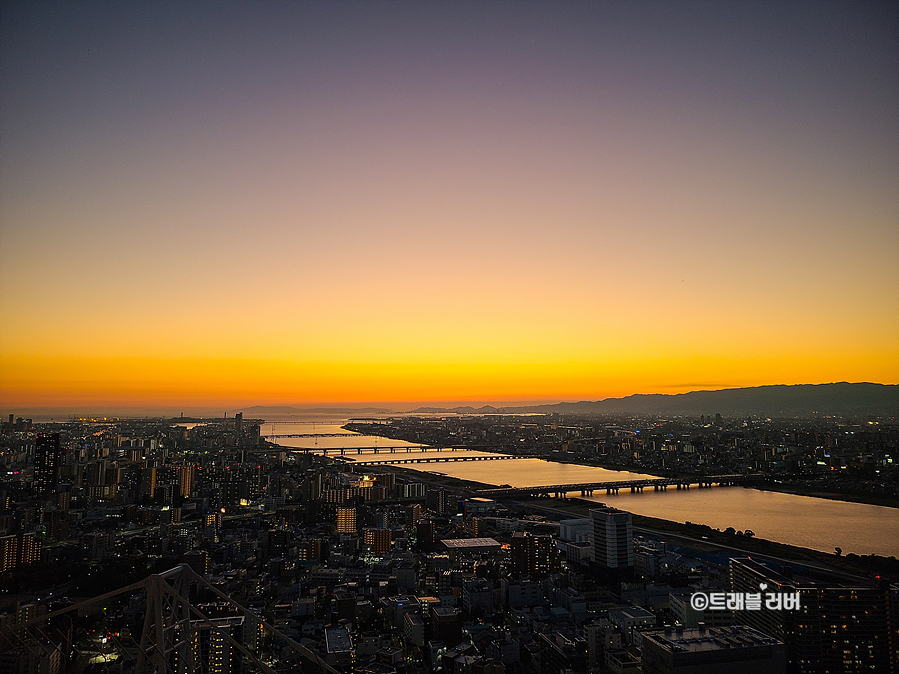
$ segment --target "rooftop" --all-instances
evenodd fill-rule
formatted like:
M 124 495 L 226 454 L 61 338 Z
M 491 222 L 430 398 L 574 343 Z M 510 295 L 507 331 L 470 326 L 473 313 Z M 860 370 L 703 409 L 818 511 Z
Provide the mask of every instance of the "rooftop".
M 479 548 L 495 548 L 499 549 L 502 545 L 493 538 L 466 538 L 464 539 L 446 539 L 441 541 L 445 547 L 451 550 L 461 550 Z
M 335 653 L 352 651 L 352 642 L 348 630 L 344 627 L 337 627 L 335 628 L 329 628 L 325 629 L 325 635 L 326 649 L 328 653 Z
M 643 632 L 643 640 L 650 639 L 664 649 L 673 652 L 689 652 L 712 651 L 768 646 L 780 643 L 775 639 L 746 626 L 733 626 L 729 627 L 703 627 L 678 629 L 667 628 L 663 630 Z

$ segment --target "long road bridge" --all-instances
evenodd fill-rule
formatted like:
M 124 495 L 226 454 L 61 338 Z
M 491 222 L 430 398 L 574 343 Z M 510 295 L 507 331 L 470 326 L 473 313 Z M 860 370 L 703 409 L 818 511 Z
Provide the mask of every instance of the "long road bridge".
M 260 436 L 267 439 L 299 438 L 309 438 L 332 437 L 359 437 L 359 434 L 353 433 L 300 433 L 296 434 L 264 434 Z
M 381 460 L 374 460 L 354 461 L 351 457 L 348 461 L 353 461 L 352 465 L 383 465 L 406 464 L 459 462 L 466 461 L 480 461 L 513 460 L 531 458 L 524 456 L 492 454 L 493 455 L 471 456 L 425 457 L 411 458 L 393 458 Z
M 476 493 L 481 497 L 492 498 L 532 496 L 553 496 L 563 499 L 568 492 L 580 492 L 580 496 L 592 496 L 595 491 L 605 490 L 607 494 L 618 494 L 620 490 L 630 489 L 631 493 L 642 492 L 647 488 L 651 488 L 655 491 L 663 491 L 675 486 L 677 490 L 688 489 L 694 485 L 703 488 L 715 486 L 728 486 L 742 484 L 758 479 L 752 476 L 736 475 L 716 475 L 711 476 L 676 478 L 655 478 L 625 481 L 613 481 L 525 487 L 503 487 L 494 489 L 480 490 Z
M 343 456 L 353 454 L 387 454 L 438 452 L 465 452 L 471 449 L 466 447 L 441 447 L 426 445 L 405 445 L 401 446 L 364 446 L 342 447 L 325 447 L 321 446 L 311 447 L 281 447 L 281 451 L 301 451 L 317 453 L 325 456 L 332 455 L 338 455 Z M 533 457 L 520 457 L 524 459 Z

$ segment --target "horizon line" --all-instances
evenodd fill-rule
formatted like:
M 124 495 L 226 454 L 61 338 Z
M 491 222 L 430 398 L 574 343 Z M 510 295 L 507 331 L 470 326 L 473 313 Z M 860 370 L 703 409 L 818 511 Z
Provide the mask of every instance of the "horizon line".
M 563 399 L 521 399 L 499 400 L 495 399 L 481 400 L 464 399 L 444 400 L 370 401 L 331 401 L 292 403 L 255 403 L 248 401 L 215 405 L 190 403 L 186 404 L 157 403 L 135 404 L 88 403 L 81 405 L 7 405 L 0 402 L 0 409 L 18 409 L 23 413 L 36 413 L 72 416 L 122 416 L 133 414 L 146 417 L 147 413 L 205 415 L 215 412 L 216 417 L 221 411 L 226 416 L 257 408 L 290 408 L 298 413 L 311 412 L 366 410 L 405 413 L 428 407 L 450 410 L 461 407 L 470 407 L 474 409 L 489 407 L 497 409 L 585 403 L 595 403 L 611 400 L 619 400 L 631 397 L 656 395 L 670 397 L 680 396 L 692 393 L 762 388 L 809 386 L 822 386 L 842 384 L 866 384 L 880 386 L 899 386 L 899 384 L 889 384 L 877 382 L 853 382 L 841 381 L 812 384 L 769 384 L 754 386 L 725 386 L 721 388 L 698 388 L 677 393 L 635 393 L 597 398 Z M 675 385 L 668 385 L 660 388 L 680 388 Z

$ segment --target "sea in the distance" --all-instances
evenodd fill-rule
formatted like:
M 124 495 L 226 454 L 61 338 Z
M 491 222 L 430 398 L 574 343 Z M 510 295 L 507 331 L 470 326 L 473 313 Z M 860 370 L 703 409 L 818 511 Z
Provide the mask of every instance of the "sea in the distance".
M 699 489 L 694 487 L 689 490 L 646 491 L 633 494 L 627 489 L 616 495 L 597 494 L 587 499 L 641 515 L 680 522 L 688 521 L 721 529 L 752 530 L 757 537 L 826 552 L 840 547 L 844 553 L 869 554 L 899 557 L 899 509 L 738 487 L 718 487 Z M 508 484 L 515 487 L 638 479 L 652 476 L 536 459 L 407 464 L 407 468 L 496 485 Z M 417 445 L 403 441 L 350 433 L 341 428 L 347 421 L 345 416 L 312 416 L 267 421 L 262 428 L 263 435 L 340 433 L 346 437 L 280 438 L 273 441 L 283 446 L 314 451 L 326 448 L 355 447 L 403 448 Z M 356 455 L 349 452 L 346 456 L 366 461 L 404 457 L 388 453 Z M 414 457 L 450 455 L 445 452 L 415 452 Z

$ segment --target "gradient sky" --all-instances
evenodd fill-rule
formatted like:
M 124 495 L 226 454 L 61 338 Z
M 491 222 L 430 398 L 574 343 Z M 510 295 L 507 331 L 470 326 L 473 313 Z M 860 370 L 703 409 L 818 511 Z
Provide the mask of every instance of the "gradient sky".
M 6 407 L 432 401 L 564 400 L 766 384 L 847 381 L 899 383 L 899 9 L 891 2 L 316 2 L 5 2 L 0 13 L 0 400 Z

